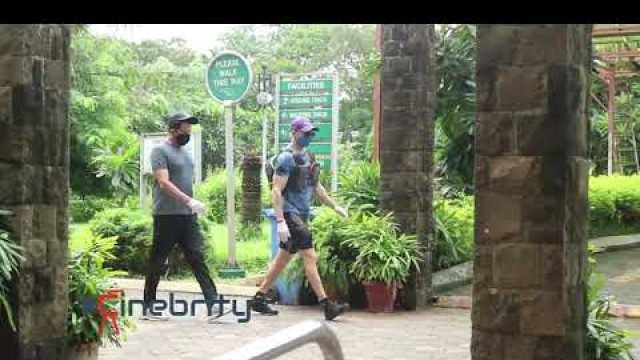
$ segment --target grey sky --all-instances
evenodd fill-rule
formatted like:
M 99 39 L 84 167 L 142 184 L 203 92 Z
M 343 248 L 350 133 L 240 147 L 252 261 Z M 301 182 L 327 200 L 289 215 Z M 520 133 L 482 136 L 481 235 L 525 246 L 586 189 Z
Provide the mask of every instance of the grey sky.
M 249 26 L 245 24 L 116 24 L 90 24 L 89 29 L 94 33 L 104 35 L 109 35 L 135 42 L 146 40 L 155 40 L 176 38 L 176 37 L 185 39 L 191 48 L 202 53 L 208 53 L 208 50 L 217 44 L 218 40 L 223 33 L 235 27 Z

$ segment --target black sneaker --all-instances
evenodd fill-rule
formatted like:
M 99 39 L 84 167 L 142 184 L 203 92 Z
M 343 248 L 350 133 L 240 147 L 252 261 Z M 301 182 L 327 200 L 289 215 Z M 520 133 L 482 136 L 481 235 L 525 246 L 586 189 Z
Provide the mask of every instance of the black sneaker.
M 253 298 L 251 302 L 251 308 L 252 310 L 265 315 L 277 315 L 279 311 L 272 309 L 268 302 L 268 300 L 265 295 L 260 294 L 256 294 Z
M 327 301 L 321 304 L 324 311 L 325 319 L 328 320 L 332 320 L 339 316 L 349 309 L 350 307 L 348 303 L 342 304 L 338 304 L 331 301 Z

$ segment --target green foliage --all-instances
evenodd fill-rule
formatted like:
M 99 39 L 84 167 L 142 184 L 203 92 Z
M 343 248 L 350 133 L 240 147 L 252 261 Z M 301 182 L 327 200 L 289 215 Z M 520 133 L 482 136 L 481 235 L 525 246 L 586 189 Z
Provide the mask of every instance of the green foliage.
M 590 230 L 592 236 L 596 236 L 619 235 L 625 233 L 631 233 L 640 231 L 640 192 L 637 191 L 640 187 L 640 176 L 598 176 L 590 178 L 589 182 Z
M 320 208 L 316 213 L 315 218 L 310 222 L 310 227 L 314 237 L 315 248 L 319 259 L 318 264 L 318 269 L 324 284 L 330 293 L 339 294 L 346 298 L 349 293 L 349 284 L 356 281 L 350 272 L 350 267 L 356 260 L 357 252 L 355 248 L 351 247 L 343 242 L 350 238 L 344 228 L 351 220 L 340 217 L 333 211 L 326 208 Z M 301 261 L 299 266 L 302 267 Z
M 261 225 L 261 231 L 259 232 L 254 228 L 250 230 L 244 228 L 238 223 L 236 227 L 237 249 L 236 255 L 238 264 L 249 274 L 253 274 L 264 273 L 269 263 L 271 254 L 271 242 L 270 237 L 269 226 L 266 222 Z M 212 224 L 208 245 L 207 256 L 212 271 L 216 271 L 221 267 L 225 265 L 228 259 L 228 229 L 226 224 Z
M 443 25 L 436 32 L 437 41 L 436 50 L 436 74 L 438 78 L 438 88 L 436 96 L 437 105 L 436 112 L 436 167 L 437 175 L 445 179 L 447 184 L 455 185 L 459 189 L 468 191 L 473 181 L 474 146 L 474 130 L 476 109 L 475 98 L 475 31 L 473 26 L 467 25 Z
M 14 276 L 18 271 L 21 263 L 24 259 L 22 252 L 22 247 L 14 243 L 10 238 L 10 233 L 5 229 L 9 229 L 4 223 L 0 223 L 0 309 L 0 315 L 4 314 L 12 330 L 16 332 L 12 308 L 9 299 L 9 284 Z M 1 217 L 9 214 L 5 212 L 0 212 Z
M 314 236 L 314 247 L 318 256 L 318 270 L 327 291 L 345 299 L 349 296 L 349 285 L 361 281 L 381 281 L 391 283 L 399 283 L 405 279 L 412 266 L 416 266 L 420 258 L 419 246 L 414 236 L 408 236 L 400 234 L 391 214 L 383 217 L 370 212 L 367 206 L 363 206 L 353 210 L 349 218 L 344 219 L 327 208 L 316 209 L 314 218 L 310 223 L 310 228 Z M 285 277 L 290 281 L 305 281 L 303 263 L 299 257 L 285 271 Z
M 93 218 L 96 213 L 100 212 L 109 207 L 113 207 L 113 201 L 109 199 L 93 196 L 86 196 L 83 198 L 75 196 L 72 196 L 69 202 L 69 213 L 72 222 L 82 223 L 87 222 Z
M 221 224 L 227 222 L 227 174 L 225 169 L 211 171 L 206 178 L 195 190 L 196 198 L 205 203 L 208 209 L 205 217 L 210 221 L 217 224 Z M 235 176 L 235 192 L 234 199 L 236 212 L 240 211 L 241 201 L 241 178 L 240 173 L 237 169 Z
M 371 211 L 376 211 L 379 207 L 380 168 L 379 162 L 372 163 L 361 161 L 354 161 L 345 166 L 339 177 L 338 195 L 340 199 L 350 206 L 358 207 L 362 205 L 370 205 Z
M 432 267 L 433 271 L 437 271 L 448 268 L 472 259 L 474 246 L 473 230 L 474 222 L 474 202 L 473 196 L 466 196 L 459 199 L 435 199 L 434 203 L 435 243 L 433 247 L 432 262 Z
M 350 269 L 357 279 L 363 282 L 379 282 L 398 285 L 405 281 L 412 269 L 419 271 L 419 263 L 422 259 L 422 252 L 421 247 L 414 235 L 401 234 L 390 213 L 383 217 L 366 213 L 356 214 L 356 220 L 348 225 L 345 230 L 351 237 L 345 242 L 357 249 L 358 254 Z
M 116 333 L 109 323 L 105 324 L 100 334 L 99 329 L 102 317 L 97 308 L 93 311 L 88 311 L 86 304 L 91 303 L 97 305 L 99 295 L 104 294 L 110 289 L 115 289 L 115 284 L 111 282 L 110 278 L 123 275 L 124 272 L 114 271 L 105 265 L 114 258 L 113 251 L 116 241 L 115 237 L 108 238 L 92 237 L 81 243 L 76 244 L 76 248 L 70 253 L 69 268 L 69 301 L 67 331 L 67 342 L 71 346 L 94 343 L 105 346 L 107 341 L 121 347 L 122 342 L 126 341 L 129 331 L 136 327 L 126 314 L 119 313 L 118 322 L 120 333 Z M 108 300 L 104 302 L 105 309 L 120 312 L 119 301 Z
M 114 256 L 106 260 L 106 266 L 116 269 L 129 271 L 130 273 L 141 274 L 145 274 L 152 242 L 152 219 L 140 213 L 126 208 L 110 208 L 96 214 L 94 218 L 90 223 L 91 230 L 96 236 L 103 237 L 116 237 L 116 243 L 113 251 Z
M 114 257 L 107 260 L 106 265 L 115 269 L 127 271 L 131 274 L 146 274 L 147 266 L 152 243 L 153 229 L 153 223 L 151 215 L 128 208 L 110 208 L 96 214 L 89 224 L 93 234 L 103 237 L 116 237 L 116 244 L 114 250 Z M 169 259 L 169 273 L 177 275 L 187 272 L 190 268 L 181 250 L 176 246 Z M 209 232 L 211 225 L 208 220 L 199 217 L 198 222 L 201 230 L 205 236 Z M 209 244 L 205 239 L 204 246 L 205 255 L 209 250 Z
M 263 231 L 263 227 L 262 223 L 257 224 L 249 223 L 238 222 L 236 234 L 236 240 L 244 242 L 245 241 L 254 241 L 261 238 L 266 235 Z
M 635 345 L 629 340 L 630 332 L 623 330 L 611 322 L 610 308 L 615 304 L 615 299 L 611 296 L 602 296 L 600 293 L 605 283 L 605 277 L 601 274 L 594 272 L 595 260 L 591 255 L 596 253 L 595 247 L 591 246 L 589 248 L 590 255 L 589 258 L 589 263 L 587 272 L 589 281 L 587 294 L 588 306 L 587 331 L 586 342 L 586 355 L 588 360 L 631 360 L 635 359 L 631 351 Z

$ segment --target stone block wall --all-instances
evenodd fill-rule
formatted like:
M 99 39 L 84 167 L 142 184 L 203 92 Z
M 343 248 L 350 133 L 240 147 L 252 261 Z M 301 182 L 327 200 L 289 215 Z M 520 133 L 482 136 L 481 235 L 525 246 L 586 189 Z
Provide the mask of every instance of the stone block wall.
M 25 249 L 25 258 L 12 289 L 18 331 L 14 334 L 4 323 L 0 327 L 3 358 L 31 360 L 60 359 L 64 353 L 68 303 L 67 278 L 67 263 L 69 164 L 69 130 L 68 113 L 70 77 L 69 59 L 70 33 L 67 27 L 59 25 L 23 24 L 0 24 L 0 150 L 0 208 L 12 211 L 16 214 L 8 220 L 13 238 Z
M 591 54 L 590 25 L 479 25 L 477 31 L 477 107 L 475 183 L 476 187 L 475 232 L 476 251 L 474 265 L 472 356 L 473 360 L 528 359 L 583 360 L 586 322 L 587 198 L 588 164 L 587 152 L 588 129 L 587 108 Z

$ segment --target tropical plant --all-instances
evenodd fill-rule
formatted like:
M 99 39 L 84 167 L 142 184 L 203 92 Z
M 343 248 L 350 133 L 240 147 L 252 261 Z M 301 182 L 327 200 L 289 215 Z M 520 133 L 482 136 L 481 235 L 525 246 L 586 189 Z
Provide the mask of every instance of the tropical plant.
M 433 249 L 432 254 L 432 267 L 433 271 L 438 271 L 471 260 L 474 247 L 473 234 L 474 209 L 472 196 L 467 196 L 457 199 L 443 199 L 438 197 L 434 199 L 433 212 L 433 216 L 435 227 L 435 232 Z
M 447 184 L 451 184 L 462 190 L 469 191 L 473 180 L 474 142 L 474 129 L 476 109 L 475 94 L 475 28 L 470 25 L 443 25 L 436 30 L 436 73 L 438 80 L 436 119 L 436 165 L 437 175 L 445 179 Z
M 634 360 L 635 358 L 632 352 L 634 345 L 629 339 L 630 333 L 620 328 L 611 322 L 610 310 L 615 303 L 614 297 L 599 295 L 606 281 L 605 277 L 601 274 L 594 272 L 595 260 L 593 256 L 597 251 L 593 245 L 589 245 L 589 251 L 590 253 L 587 272 L 589 281 L 587 295 L 588 307 L 586 354 L 588 360 Z
M 136 327 L 125 313 L 119 313 L 118 301 L 104 300 L 104 308 L 108 311 L 118 311 L 117 322 L 119 329 L 114 328 L 111 323 L 104 324 L 101 331 L 102 314 L 97 309 L 99 296 L 107 293 L 110 289 L 115 289 L 115 285 L 110 279 L 114 277 L 125 275 L 126 272 L 112 270 L 104 265 L 105 261 L 113 258 L 112 252 L 116 242 L 116 237 L 103 238 L 99 237 L 93 237 L 84 242 L 77 242 L 71 251 L 69 265 L 69 302 L 67 340 L 70 346 L 76 346 L 95 343 L 102 346 L 106 345 L 107 341 L 119 347 L 127 338 L 128 332 Z
M 345 229 L 350 234 L 350 238 L 342 242 L 357 249 L 356 261 L 351 265 L 350 270 L 360 282 L 379 282 L 391 285 L 398 285 L 405 281 L 412 270 L 419 271 L 419 263 L 422 259 L 421 247 L 414 235 L 402 234 L 398 226 L 394 221 L 391 213 L 381 216 L 364 213 L 356 214 L 358 218 L 357 223 L 351 223 Z
M 341 218 L 333 211 L 326 208 L 314 209 L 314 216 L 310 224 L 310 229 L 314 236 L 314 246 L 318 258 L 317 265 L 320 276 L 327 292 L 345 298 L 349 295 L 349 283 L 354 280 L 349 271 L 349 267 L 355 260 L 356 254 L 356 250 L 342 244 L 345 234 L 341 230 L 349 220 Z M 298 283 L 307 282 L 303 264 L 301 257 L 296 257 L 285 271 L 285 278 L 290 282 Z
M 22 247 L 12 242 L 10 238 L 9 233 L 6 229 L 4 222 L 0 222 L 0 250 L 0 312 L 5 314 L 10 327 L 15 331 L 16 329 L 13 317 L 12 307 L 9 301 L 9 290 L 8 286 L 13 277 L 18 271 L 21 261 L 23 262 Z M 9 211 L 0 211 L 0 216 L 6 216 L 11 214 Z
M 345 170 L 340 173 L 338 195 L 344 203 L 354 207 L 359 207 L 362 205 L 367 205 L 370 212 L 376 211 L 379 207 L 380 166 L 377 162 L 372 163 L 363 161 L 354 161 L 345 166 Z

